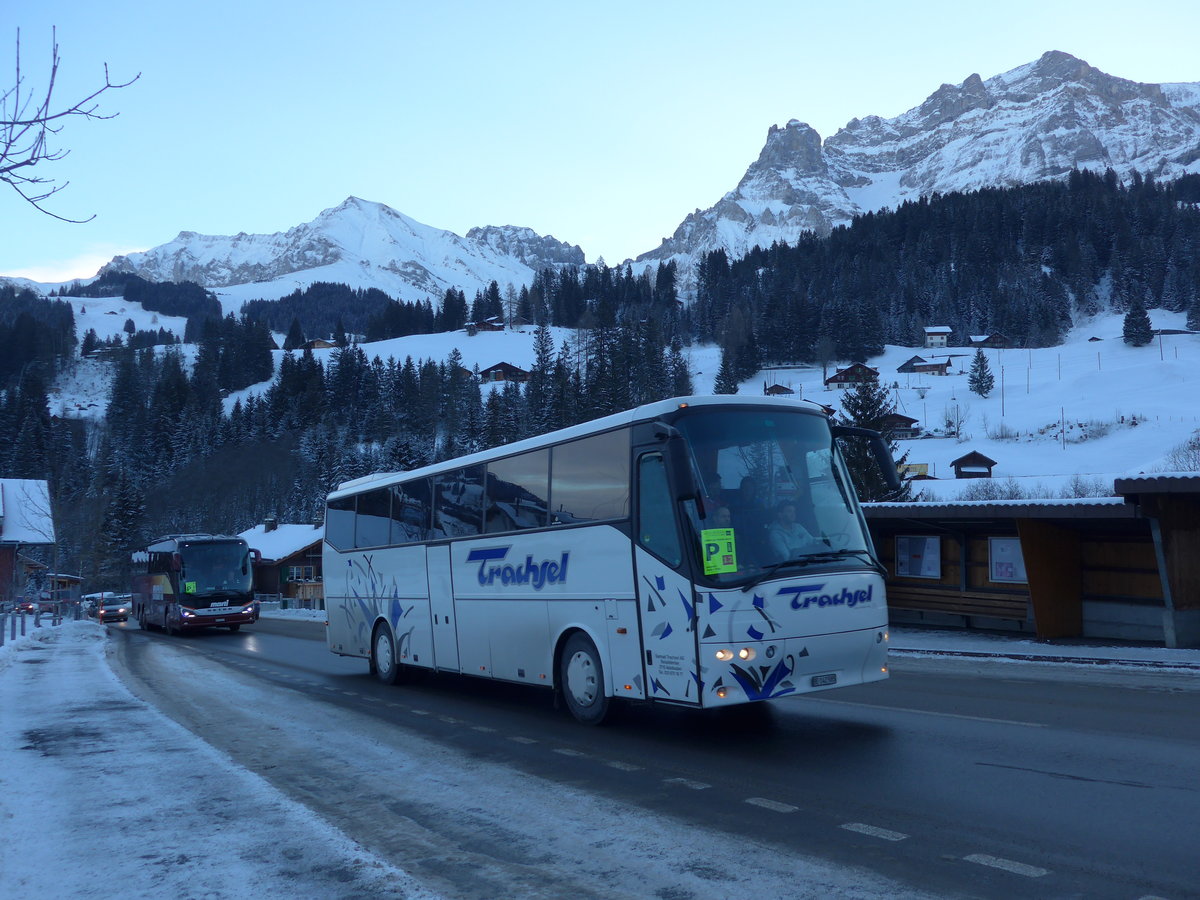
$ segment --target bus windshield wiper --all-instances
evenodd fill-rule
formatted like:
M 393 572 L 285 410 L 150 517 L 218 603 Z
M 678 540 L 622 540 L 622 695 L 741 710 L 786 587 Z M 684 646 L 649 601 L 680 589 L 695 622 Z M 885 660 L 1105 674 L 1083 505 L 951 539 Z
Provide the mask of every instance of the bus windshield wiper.
M 819 563 L 833 561 L 853 556 L 861 557 L 882 575 L 885 571 L 882 565 L 865 549 L 844 549 L 820 551 L 781 561 L 770 565 L 740 588 L 744 593 L 771 577 L 779 570 L 786 567 L 793 567 L 802 568 Z

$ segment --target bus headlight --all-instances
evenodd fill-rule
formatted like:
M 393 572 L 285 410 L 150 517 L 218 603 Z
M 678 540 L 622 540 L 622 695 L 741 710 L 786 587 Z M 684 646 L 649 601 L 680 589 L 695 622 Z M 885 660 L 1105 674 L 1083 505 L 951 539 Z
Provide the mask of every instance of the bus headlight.
M 733 651 L 723 648 L 716 651 L 715 655 L 717 660 L 723 661 L 727 661 L 733 658 Z
M 754 660 L 757 654 L 755 649 L 750 647 L 743 647 L 738 652 L 739 658 L 745 661 L 749 661 Z

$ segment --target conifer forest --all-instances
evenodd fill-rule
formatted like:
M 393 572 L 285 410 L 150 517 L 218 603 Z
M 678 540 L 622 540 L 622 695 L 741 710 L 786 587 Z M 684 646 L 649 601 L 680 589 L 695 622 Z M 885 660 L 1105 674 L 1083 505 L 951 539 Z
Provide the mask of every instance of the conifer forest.
M 139 331 L 128 321 L 122 339 L 77 333 L 69 303 L 0 285 L 0 401 L 0 475 L 48 480 L 58 536 L 58 566 L 100 589 L 124 584 L 129 550 L 160 534 L 179 531 L 239 532 L 271 516 L 292 523 L 320 518 L 327 490 L 371 471 L 409 469 L 693 391 L 685 349 L 694 343 L 719 344 L 723 356 L 715 390 L 732 393 L 767 364 L 867 361 L 887 344 L 921 346 L 924 325 L 949 324 L 959 345 L 971 334 L 1003 333 L 1013 347 L 1053 347 L 1079 314 L 1161 308 L 1187 312 L 1189 328 L 1200 327 L 1200 175 L 1162 184 L 1143 176 L 1122 185 L 1113 173 L 1073 172 L 1062 181 L 933 197 L 860 218 L 827 236 L 806 234 L 794 244 L 756 248 L 740 260 L 714 250 L 685 273 L 669 262 L 635 275 L 632 265 L 544 269 L 528 286 L 492 284 L 469 299 L 461 290 L 413 303 L 344 285 L 318 284 L 278 300 L 258 300 L 225 317 L 215 296 L 195 284 L 152 284 L 132 275 L 111 274 L 61 291 L 76 297 L 118 296 L 187 321 L 186 334 Z M 535 326 L 536 359 L 526 384 L 483 385 L 455 351 L 447 359 L 382 359 L 370 354 L 373 340 L 457 330 L 491 318 Z M 50 416 L 49 386 L 84 355 L 106 360 L 112 386 L 104 416 L 89 420 Z M 885 391 L 848 399 L 839 417 L 868 427 L 888 410 Z M 328 338 L 339 347 L 324 363 L 300 347 L 311 337 Z M 269 386 L 226 409 L 225 396 L 266 382 Z M 571 338 L 556 346 L 547 325 L 571 329 Z M 273 334 L 286 335 L 280 364 L 275 363 Z M 185 355 L 179 338 L 196 349 Z

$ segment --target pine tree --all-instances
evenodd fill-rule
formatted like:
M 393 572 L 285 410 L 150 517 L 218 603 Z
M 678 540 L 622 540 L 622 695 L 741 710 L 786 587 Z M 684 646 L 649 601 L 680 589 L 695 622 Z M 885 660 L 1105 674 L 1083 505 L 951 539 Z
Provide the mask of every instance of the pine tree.
M 842 419 L 845 423 L 880 431 L 888 442 L 897 465 L 902 465 L 907 455 L 897 456 L 898 446 L 891 440 L 890 431 L 885 424 L 886 417 L 895 412 L 894 404 L 889 400 L 887 389 L 875 378 L 857 384 L 854 390 L 848 392 L 842 402 L 843 412 Z M 900 493 L 896 493 L 888 486 L 866 441 L 861 438 L 843 441 L 842 449 L 861 501 L 896 500 L 912 500 L 910 484 L 905 482 Z
M 1145 346 L 1153 341 L 1153 332 L 1150 318 L 1143 304 L 1139 301 L 1134 301 L 1124 319 L 1123 332 L 1123 339 L 1126 344 L 1136 347 Z
M 991 372 L 985 355 L 981 347 L 976 353 L 971 366 L 968 381 L 969 390 L 981 397 L 986 398 L 994 388 L 994 377 Z
M 283 346 L 284 351 L 299 350 L 305 342 L 304 334 L 301 328 L 298 318 L 294 317 L 293 318 L 287 332 Z
M 720 366 L 715 381 L 713 390 L 714 394 L 738 394 L 739 383 L 734 373 L 734 367 L 730 360 L 731 354 L 727 351 L 722 351 Z

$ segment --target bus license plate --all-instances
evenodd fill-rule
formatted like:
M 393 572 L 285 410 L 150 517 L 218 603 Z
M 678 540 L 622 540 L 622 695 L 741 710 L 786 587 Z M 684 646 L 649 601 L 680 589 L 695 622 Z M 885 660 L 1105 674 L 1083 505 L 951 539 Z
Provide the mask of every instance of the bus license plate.
M 221 623 L 219 622 L 223 622 L 226 620 L 223 618 L 216 618 L 216 622 Z
M 837 680 L 837 674 L 824 674 L 811 677 L 811 686 L 816 687 L 836 684 Z

